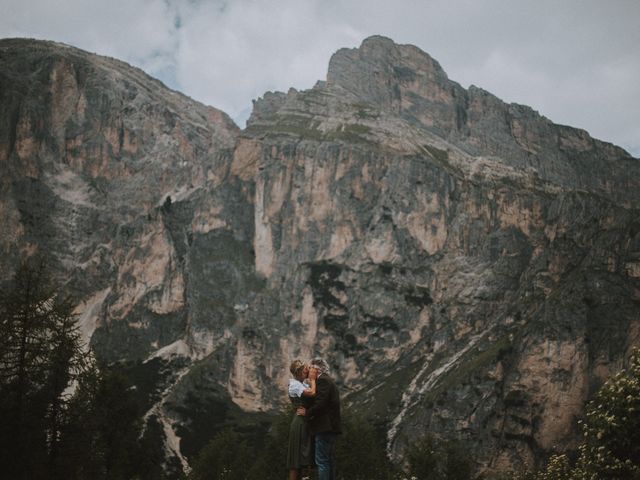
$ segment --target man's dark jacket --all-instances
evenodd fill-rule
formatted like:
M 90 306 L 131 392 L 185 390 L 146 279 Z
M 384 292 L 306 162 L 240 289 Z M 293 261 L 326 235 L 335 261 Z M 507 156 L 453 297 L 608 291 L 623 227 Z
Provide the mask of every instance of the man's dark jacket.
M 309 420 L 309 428 L 312 435 L 320 433 L 341 433 L 341 423 L 340 400 L 339 392 L 334 380 L 324 373 L 316 380 L 316 394 L 312 405 L 307 409 L 306 414 Z

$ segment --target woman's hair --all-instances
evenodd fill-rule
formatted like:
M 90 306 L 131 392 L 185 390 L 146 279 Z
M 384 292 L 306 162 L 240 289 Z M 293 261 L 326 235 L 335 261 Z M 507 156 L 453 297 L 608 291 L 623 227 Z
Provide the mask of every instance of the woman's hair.
M 330 368 L 328 364 L 324 359 L 318 357 L 313 359 L 310 363 L 313 367 L 317 369 L 320 374 L 324 374 L 329 375 L 330 373 Z
M 298 359 L 292 362 L 290 366 L 290 371 L 292 375 L 297 376 L 301 370 L 305 367 L 305 363 Z

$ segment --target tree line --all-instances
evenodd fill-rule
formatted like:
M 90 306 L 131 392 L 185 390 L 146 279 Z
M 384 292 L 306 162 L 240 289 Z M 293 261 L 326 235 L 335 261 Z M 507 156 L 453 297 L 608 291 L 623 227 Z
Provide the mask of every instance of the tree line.
M 127 380 L 120 374 L 107 368 L 101 368 L 82 341 L 74 313 L 74 305 L 70 298 L 61 298 L 43 259 L 33 259 L 21 263 L 12 280 L 0 288 L 0 442 L 0 471 L 3 477 L 19 480 L 97 479 L 113 480 L 142 478 L 142 472 L 159 471 L 140 460 L 153 457 L 144 454 L 144 443 L 141 439 L 141 413 Z
M 435 480 L 469 480 L 472 476 L 470 459 L 460 443 L 453 441 L 438 441 L 430 435 L 424 435 L 409 447 L 405 455 L 405 465 L 398 465 L 391 462 L 386 453 L 384 435 L 374 427 L 369 420 L 357 412 L 347 409 L 343 416 L 343 433 L 336 446 L 336 454 L 339 480 L 382 480 L 424 479 Z M 193 463 L 188 480 L 282 480 L 286 475 L 287 469 L 286 462 L 289 428 L 292 412 L 290 408 L 284 408 L 274 423 L 263 447 L 256 449 L 247 442 L 240 433 L 228 428 L 218 433 L 200 452 Z M 310 479 L 316 479 L 314 470 L 305 474 Z

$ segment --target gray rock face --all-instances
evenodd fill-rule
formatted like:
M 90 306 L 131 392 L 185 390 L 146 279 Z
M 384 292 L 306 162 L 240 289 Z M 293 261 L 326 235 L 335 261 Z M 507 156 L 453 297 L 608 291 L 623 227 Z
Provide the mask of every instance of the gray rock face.
M 79 300 L 78 314 L 82 332 L 102 361 L 143 360 L 171 344 L 179 351 L 187 340 L 197 350 L 210 334 L 212 322 L 232 322 L 227 313 L 204 318 L 188 306 L 225 295 L 202 290 L 223 279 L 216 277 L 192 285 L 188 283 L 226 269 L 226 257 L 216 271 L 216 259 L 200 260 L 217 243 L 233 248 L 224 235 L 247 244 L 248 270 L 252 270 L 252 258 L 249 254 L 252 208 L 238 191 L 235 181 L 225 182 L 238 129 L 224 112 L 194 102 L 126 64 L 51 42 L 0 40 L 0 217 L 3 228 L 0 234 L 0 270 L 4 281 L 10 276 L 20 256 L 38 251 L 47 255 L 66 290 Z M 177 441 L 171 437 L 173 430 L 160 408 L 156 410 L 167 434 L 169 451 L 177 451 Z M 222 224 L 227 228 L 223 234 L 215 230 Z M 236 200 L 229 202 L 221 200 L 230 196 Z M 167 374 L 167 382 L 177 377 Z M 241 259 L 243 252 L 232 252 Z
M 0 213 L 6 228 L 0 239 L 4 275 L 8 275 L 20 253 L 45 249 L 53 254 L 61 277 L 82 301 L 78 314 L 97 353 L 106 361 L 145 362 L 134 368 L 155 370 L 158 378 L 148 392 L 148 421 L 160 424 L 168 454 L 183 466 L 216 426 L 239 415 L 272 411 L 282 399 L 289 360 L 324 355 L 336 371 L 346 402 L 366 410 L 387 434 L 389 454 L 398 458 L 410 440 L 426 432 L 464 441 L 477 459 L 476 472 L 497 471 L 538 461 L 545 453 L 573 448 L 583 404 L 609 374 L 622 366 L 640 331 L 640 284 L 639 161 L 618 147 L 590 138 L 586 132 L 552 123 L 526 106 L 508 105 L 476 86 L 466 90 L 449 79 L 438 63 L 418 48 L 371 36 L 358 49 L 338 51 L 331 60 L 327 79 L 306 92 L 269 93 L 257 101 L 247 127 L 242 133 L 221 112 L 189 100 L 119 62 L 50 43 L 7 40 L 0 42 L 0 156 L 3 186 Z

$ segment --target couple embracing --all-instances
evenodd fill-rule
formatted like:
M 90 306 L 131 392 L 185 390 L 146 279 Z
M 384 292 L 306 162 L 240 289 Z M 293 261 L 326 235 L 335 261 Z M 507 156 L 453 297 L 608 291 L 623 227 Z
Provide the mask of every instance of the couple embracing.
M 341 433 L 340 399 L 338 389 L 334 381 L 330 376 L 329 365 L 324 359 L 317 358 L 308 363 L 296 359 L 289 368 L 293 378 L 289 380 L 288 395 L 295 408 L 295 412 L 290 427 L 288 455 L 289 480 L 297 480 L 302 469 L 318 465 L 318 480 L 336 480 L 335 447 L 336 436 Z

